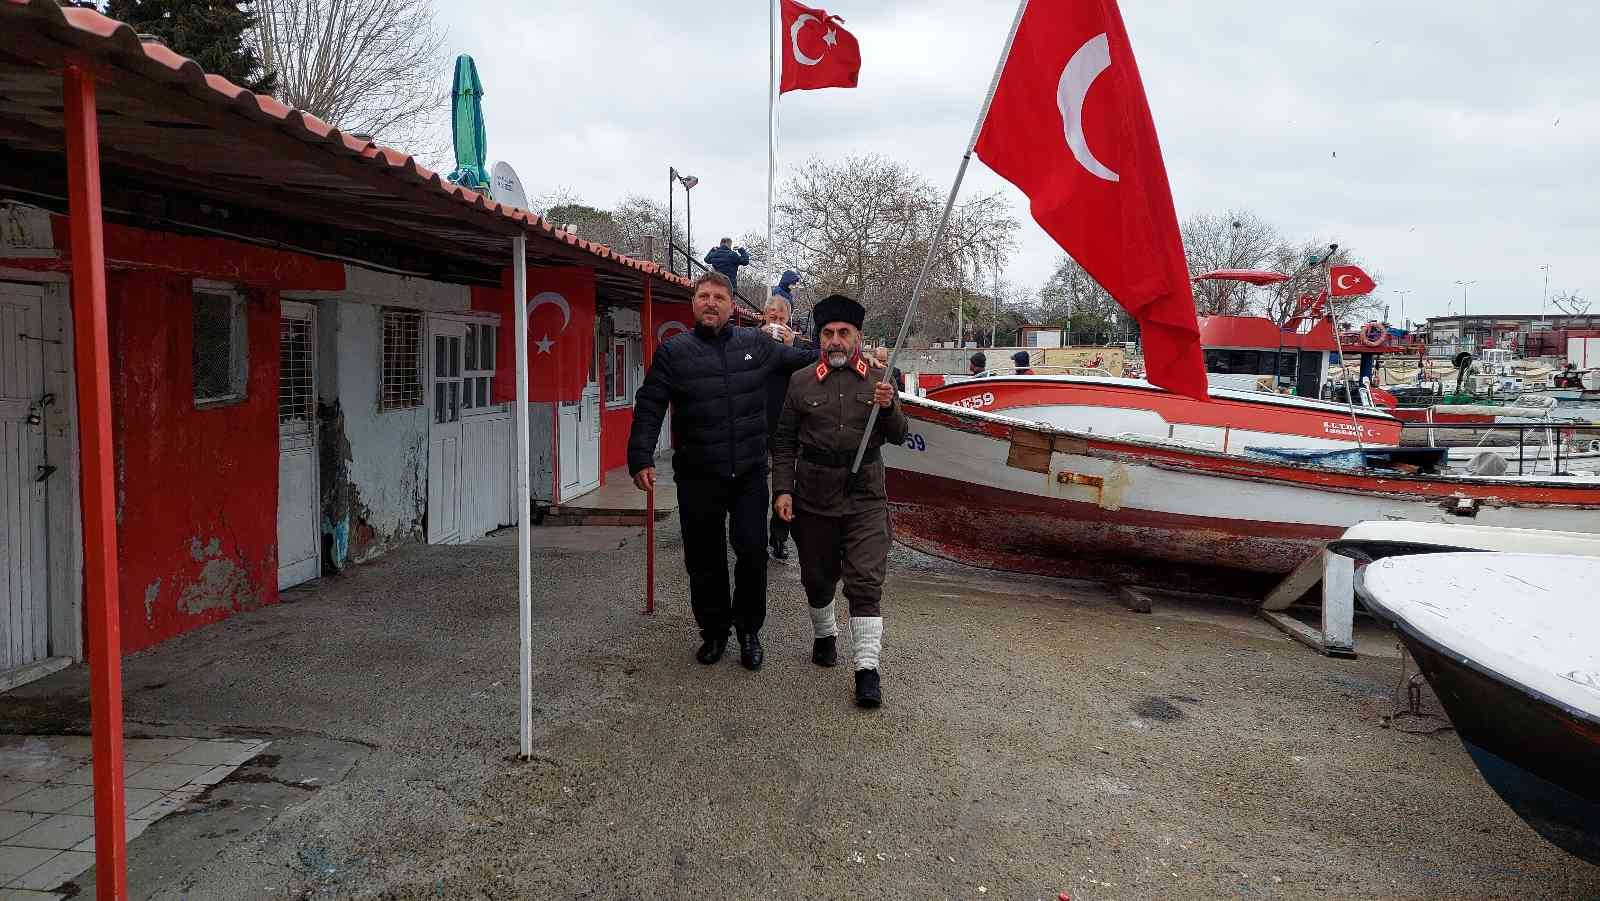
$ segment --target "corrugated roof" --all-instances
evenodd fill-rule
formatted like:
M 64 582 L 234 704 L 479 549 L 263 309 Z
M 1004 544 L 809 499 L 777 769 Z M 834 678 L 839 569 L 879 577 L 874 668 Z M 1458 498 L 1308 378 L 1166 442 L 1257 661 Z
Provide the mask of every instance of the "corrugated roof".
M 624 272 L 633 271 L 631 286 L 638 291 L 638 272 L 656 277 L 669 294 L 680 295 L 690 282 L 653 262 L 636 259 L 564 231 L 528 211 L 509 207 L 448 181 L 410 155 L 343 132 L 316 117 L 240 87 L 158 43 L 143 43 L 131 27 L 89 9 L 59 7 L 54 0 L 0 0 L 0 145 L 14 153 L 10 174 L 0 173 L 0 186 L 48 197 L 65 179 L 43 166 L 27 166 L 29 153 L 43 161 L 64 150 L 60 70 L 71 63 L 96 71 L 107 216 L 144 217 L 282 243 L 273 230 L 241 213 L 221 225 L 188 221 L 197 217 L 183 198 L 218 199 L 259 214 L 313 223 L 331 230 L 311 252 L 347 257 L 361 249 L 356 241 L 337 251 L 339 230 L 394 239 L 403 258 L 409 248 L 462 257 L 489 266 L 506 264 L 506 237 L 521 230 L 529 236 L 530 263 L 579 263 L 595 265 L 603 283 L 625 290 Z

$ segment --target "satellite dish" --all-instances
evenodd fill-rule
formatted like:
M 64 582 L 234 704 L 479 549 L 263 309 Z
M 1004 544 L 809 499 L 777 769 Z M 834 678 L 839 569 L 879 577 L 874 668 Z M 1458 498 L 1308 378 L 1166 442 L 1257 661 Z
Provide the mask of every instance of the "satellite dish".
M 503 205 L 526 210 L 528 206 L 526 195 L 520 179 L 510 164 L 504 161 L 498 161 L 492 166 L 491 175 L 492 196 Z

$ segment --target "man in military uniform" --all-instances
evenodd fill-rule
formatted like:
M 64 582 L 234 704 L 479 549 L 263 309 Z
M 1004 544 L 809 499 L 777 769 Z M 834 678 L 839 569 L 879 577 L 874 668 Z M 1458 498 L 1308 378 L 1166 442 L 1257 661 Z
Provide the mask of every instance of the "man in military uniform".
M 856 704 L 869 708 L 881 705 L 879 662 L 883 625 L 879 604 L 891 540 L 880 446 L 886 442 L 901 443 L 909 427 L 891 384 L 875 378 L 878 373 L 860 354 L 860 330 L 866 313 L 857 301 L 835 294 L 816 305 L 813 313 L 822 357 L 816 366 L 797 371 L 792 377 L 774 441 L 772 482 L 775 512 L 791 524 L 814 628 L 813 662 L 824 667 L 837 663 L 835 593 L 842 576 L 850 617 Z M 860 470 L 855 476 L 849 471 L 874 404 L 881 409 Z

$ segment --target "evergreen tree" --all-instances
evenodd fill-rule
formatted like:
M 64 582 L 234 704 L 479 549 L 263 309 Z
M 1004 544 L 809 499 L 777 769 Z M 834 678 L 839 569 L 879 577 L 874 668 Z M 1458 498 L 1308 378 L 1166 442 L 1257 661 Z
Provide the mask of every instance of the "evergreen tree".
M 250 3 L 225 0 L 109 0 L 105 14 L 129 24 L 139 33 L 157 36 L 170 49 L 194 60 L 209 73 L 214 73 L 257 93 L 271 94 L 276 86 L 276 74 L 265 70 L 256 49 L 245 37 L 256 24 L 256 18 L 249 9 Z

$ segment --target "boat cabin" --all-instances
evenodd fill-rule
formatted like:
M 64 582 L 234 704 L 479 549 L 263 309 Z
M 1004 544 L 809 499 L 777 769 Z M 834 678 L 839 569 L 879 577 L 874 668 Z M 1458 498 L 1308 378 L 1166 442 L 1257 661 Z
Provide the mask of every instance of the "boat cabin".
M 1264 376 L 1272 378 L 1275 386 L 1303 397 L 1318 398 L 1331 355 L 1338 350 L 1331 324 L 1326 318 L 1293 328 L 1285 328 L 1264 317 L 1234 316 L 1210 316 L 1199 319 L 1200 334 L 1208 380 L 1212 386 L 1255 390 Z

